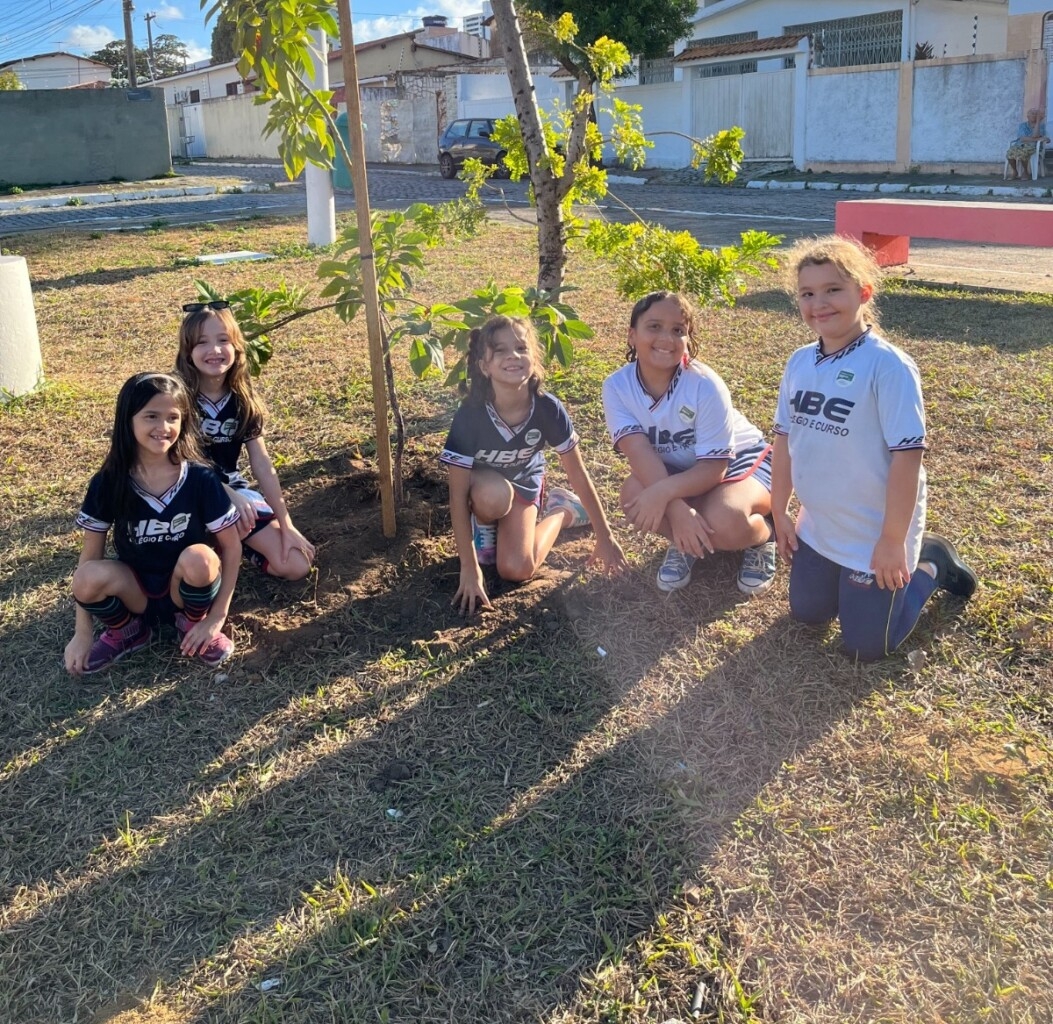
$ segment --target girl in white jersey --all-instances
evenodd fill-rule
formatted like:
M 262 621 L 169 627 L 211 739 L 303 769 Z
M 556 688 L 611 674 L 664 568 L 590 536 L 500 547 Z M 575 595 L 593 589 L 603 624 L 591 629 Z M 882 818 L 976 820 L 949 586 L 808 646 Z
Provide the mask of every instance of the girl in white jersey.
M 839 617 L 845 649 L 860 660 L 873 661 L 894 651 L 912 631 L 929 596 L 939 587 L 966 598 L 975 590 L 976 578 L 947 540 L 925 531 L 926 483 L 922 460 L 926 442 L 920 375 L 912 359 L 876 333 L 873 303 L 880 272 L 869 253 L 851 240 L 830 236 L 797 243 L 786 262 L 803 321 L 819 338 L 790 356 L 780 387 L 775 426 L 772 507 L 780 554 L 791 564 L 789 591 L 791 614 L 801 622 L 820 624 Z M 796 522 L 787 509 L 793 491 L 801 504 Z
M 745 593 L 758 595 L 770 588 L 776 570 L 774 535 L 766 517 L 770 509 L 770 448 L 759 431 L 733 405 L 727 387 L 716 372 L 696 359 L 693 310 L 683 295 L 657 291 L 639 300 L 632 310 L 628 335 L 628 364 L 607 378 L 602 389 L 605 414 L 613 445 L 629 461 L 630 473 L 621 490 L 621 504 L 628 520 L 640 531 L 663 534 L 671 543 L 657 576 L 658 589 L 671 592 L 688 584 L 694 560 L 716 550 L 744 550 L 737 586 Z

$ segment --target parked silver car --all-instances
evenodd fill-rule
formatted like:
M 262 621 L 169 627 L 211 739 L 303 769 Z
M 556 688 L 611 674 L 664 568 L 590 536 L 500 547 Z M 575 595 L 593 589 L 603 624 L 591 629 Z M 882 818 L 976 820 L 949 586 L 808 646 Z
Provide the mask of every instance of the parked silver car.
M 507 176 L 508 171 L 503 162 L 505 152 L 491 137 L 494 126 L 494 118 L 469 118 L 452 121 L 440 136 L 438 146 L 439 169 L 443 178 L 452 179 L 467 158 L 475 158 L 494 166 L 494 173 L 499 176 Z

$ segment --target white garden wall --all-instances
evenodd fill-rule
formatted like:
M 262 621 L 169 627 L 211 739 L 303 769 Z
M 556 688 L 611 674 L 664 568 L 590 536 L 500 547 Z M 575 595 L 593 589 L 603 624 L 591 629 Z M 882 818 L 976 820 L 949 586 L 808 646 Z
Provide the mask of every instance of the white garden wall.
M 899 65 L 879 65 L 872 68 L 831 69 L 811 72 L 808 76 L 805 109 L 805 162 L 895 162 L 896 154 Z

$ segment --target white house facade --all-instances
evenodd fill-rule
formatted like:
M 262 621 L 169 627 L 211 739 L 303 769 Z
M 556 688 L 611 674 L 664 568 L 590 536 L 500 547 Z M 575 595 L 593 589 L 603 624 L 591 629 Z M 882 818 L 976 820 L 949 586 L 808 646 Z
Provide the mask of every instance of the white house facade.
M 109 86 L 113 72 L 107 64 L 65 52 L 52 52 L 0 63 L 0 71 L 12 71 L 26 89 L 104 88 Z

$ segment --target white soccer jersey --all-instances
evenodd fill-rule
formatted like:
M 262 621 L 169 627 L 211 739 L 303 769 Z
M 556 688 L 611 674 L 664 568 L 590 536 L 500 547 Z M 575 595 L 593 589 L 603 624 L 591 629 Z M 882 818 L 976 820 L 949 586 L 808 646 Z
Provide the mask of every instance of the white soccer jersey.
M 791 354 L 781 382 L 774 430 L 788 437 L 793 487 L 801 504 L 796 531 L 816 551 L 845 568 L 867 572 L 883 523 L 892 452 L 925 448 L 925 422 L 920 376 L 912 358 L 870 330 L 837 353 L 825 356 L 817 343 L 803 347 Z M 926 481 L 922 467 L 916 509 L 905 541 L 910 570 L 917 568 L 925 522 Z
M 636 363 L 628 363 L 605 379 L 602 394 L 608 430 L 615 448 L 623 438 L 636 434 L 643 434 L 667 467 L 678 471 L 688 469 L 700 460 L 732 460 L 736 454 L 763 442 L 763 434 L 733 406 L 729 391 L 720 376 L 704 363 L 694 360 L 678 368 L 664 394 L 655 400 L 640 382 Z

